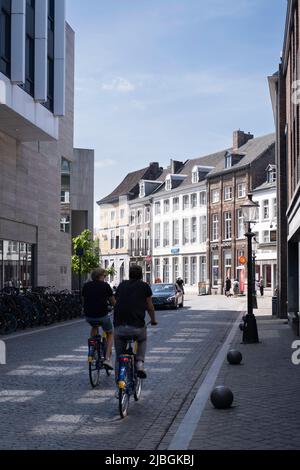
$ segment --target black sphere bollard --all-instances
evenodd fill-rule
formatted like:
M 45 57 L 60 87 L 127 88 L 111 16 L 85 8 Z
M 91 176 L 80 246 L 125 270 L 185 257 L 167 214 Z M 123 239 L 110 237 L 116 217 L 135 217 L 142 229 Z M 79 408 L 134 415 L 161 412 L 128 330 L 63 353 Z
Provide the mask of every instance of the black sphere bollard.
M 213 405 L 216 409 L 229 409 L 231 406 L 233 402 L 234 398 L 232 391 L 228 388 L 224 386 L 217 386 L 212 392 L 210 398 Z
M 240 365 L 242 361 L 243 357 L 241 353 L 237 350 L 230 350 L 227 355 L 227 359 L 229 363 L 229 364 L 234 365 Z

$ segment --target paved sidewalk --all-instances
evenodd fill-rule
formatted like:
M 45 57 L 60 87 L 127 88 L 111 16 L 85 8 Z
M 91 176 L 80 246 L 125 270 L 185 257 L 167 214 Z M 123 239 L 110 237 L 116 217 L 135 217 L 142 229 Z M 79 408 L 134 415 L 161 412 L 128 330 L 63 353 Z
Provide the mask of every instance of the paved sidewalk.
M 236 334 L 233 346 L 243 353 L 243 364 L 239 366 L 230 366 L 225 360 L 215 385 L 225 385 L 231 388 L 235 396 L 234 405 L 230 410 L 215 410 L 209 401 L 206 406 L 189 447 L 193 450 L 218 450 L 231 449 L 235 450 L 256 449 L 274 449 L 278 450 L 287 449 L 300 450 L 300 440 L 299 436 L 300 422 L 300 366 L 293 365 L 291 359 L 292 352 L 291 345 L 296 338 L 284 320 L 275 319 L 268 315 L 271 311 L 271 299 L 264 299 L 258 298 L 258 308 L 257 314 L 259 334 L 261 343 L 257 345 L 241 345 L 241 331 Z

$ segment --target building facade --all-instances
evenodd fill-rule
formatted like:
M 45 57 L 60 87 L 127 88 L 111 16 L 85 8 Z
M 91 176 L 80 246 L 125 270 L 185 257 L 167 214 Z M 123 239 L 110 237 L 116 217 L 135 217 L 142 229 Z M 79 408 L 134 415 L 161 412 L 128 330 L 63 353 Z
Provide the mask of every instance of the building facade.
M 300 9 L 299 0 L 288 0 L 283 50 L 282 56 L 278 71 L 269 78 L 270 89 L 276 128 L 276 164 L 277 168 L 278 234 L 278 286 L 279 315 L 282 319 L 288 316 L 292 324 L 297 324 L 299 331 L 300 287 L 299 283 L 300 275 L 300 186 L 300 124 L 299 99 L 300 59 L 299 53 L 300 31 Z
M 130 228 L 138 219 L 132 220 L 131 202 L 138 199 L 140 195 L 140 185 L 141 181 L 156 180 L 162 173 L 162 169 L 157 162 L 150 163 L 148 167 L 128 174 L 117 188 L 109 195 L 98 202 L 100 209 L 100 236 L 99 241 L 101 260 L 102 265 L 106 268 L 114 268 L 115 272 L 115 276 L 110 276 L 109 283 L 118 285 L 123 280 L 128 277 L 131 258 L 135 256 L 134 247 L 130 238 Z M 140 248 L 137 253 L 138 257 L 144 258 Z
M 74 84 L 74 32 L 65 22 L 65 0 L 42 0 L 36 1 L 0 0 L 1 25 L 0 46 L 0 287 L 11 286 L 55 286 L 62 289 L 71 288 L 72 180 L 72 164 L 76 162 L 73 147 Z M 63 185 L 63 179 L 68 171 L 70 184 L 69 193 Z M 91 186 L 87 191 L 92 192 Z
M 259 218 L 257 224 L 255 224 L 254 229 L 256 236 L 254 242 L 254 251 L 256 258 L 255 265 L 256 281 L 263 280 L 266 295 L 274 295 L 277 285 L 277 223 L 277 199 L 276 176 L 276 165 L 269 165 L 266 170 L 266 180 L 261 186 L 253 190 L 253 201 L 259 203 Z
M 245 265 L 240 263 L 240 258 L 247 255 L 247 242 L 245 236 L 245 228 L 241 206 L 247 201 L 248 195 L 256 187 L 261 185 L 265 179 L 265 168 L 270 164 L 274 164 L 275 158 L 275 138 L 273 134 L 254 139 L 252 135 L 237 130 L 233 135 L 233 147 L 223 152 L 219 162 L 213 170 L 208 174 L 207 181 L 208 207 L 208 218 L 209 224 L 207 261 L 210 284 L 209 292 L 213 294 L 223 294 L 226 278 L 233 280 L 238 279 L 241 293 L 246 292 L 246 283 L 247 277 Z

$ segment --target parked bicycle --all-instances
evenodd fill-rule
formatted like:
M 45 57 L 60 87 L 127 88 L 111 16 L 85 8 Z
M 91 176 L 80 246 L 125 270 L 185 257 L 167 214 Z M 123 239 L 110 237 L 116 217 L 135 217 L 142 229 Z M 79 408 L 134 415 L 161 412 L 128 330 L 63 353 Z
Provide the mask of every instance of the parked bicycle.
M 99 385 L 100 381 L 100 371 L 105 369 L 107 376 L 110 376 L 110 371 L 105 367 L 104 362 L 106 357 L 107 345 L 107 339 L 106 334 L 104 331 L 103 334 L 93 337 L 88 340 L 88 354 L 89 372 L 89 376 L 90 382 L 92 387 L 95 388 Z

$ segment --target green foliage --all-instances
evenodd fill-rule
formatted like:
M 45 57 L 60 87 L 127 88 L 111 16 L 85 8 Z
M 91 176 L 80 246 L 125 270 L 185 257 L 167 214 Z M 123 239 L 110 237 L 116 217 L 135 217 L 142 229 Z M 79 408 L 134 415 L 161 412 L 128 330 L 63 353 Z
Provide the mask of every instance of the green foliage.
M 88 274 L 95 268 L 99 267 L 99 253 L 96 252 L 94 242 L 92 238 L 92 234 L 89 230 L 85 230 L 77 237 L 73 238 L 73 250 L 74 254 L 72 257 L 72 271 L 78 275 L 80 270 L 79 256 L 76 255 L 77 249 L 81 248 L 84 252 L 81 258 L 81 274 Z

